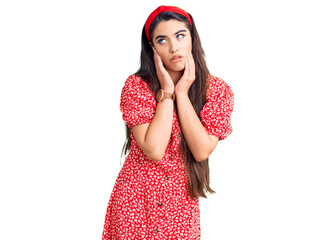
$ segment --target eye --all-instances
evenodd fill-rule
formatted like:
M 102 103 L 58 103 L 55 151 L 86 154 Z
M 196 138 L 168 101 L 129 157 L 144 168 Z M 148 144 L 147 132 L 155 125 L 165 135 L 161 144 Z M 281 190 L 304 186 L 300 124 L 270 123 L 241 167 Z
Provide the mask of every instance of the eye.
M 162 45 L 165 41 L 165 39 L 159 39 L 157 42 Z
M 177 38 L 182 38 L 186 35 L 182 34 L 179 34 L 178 33 Z

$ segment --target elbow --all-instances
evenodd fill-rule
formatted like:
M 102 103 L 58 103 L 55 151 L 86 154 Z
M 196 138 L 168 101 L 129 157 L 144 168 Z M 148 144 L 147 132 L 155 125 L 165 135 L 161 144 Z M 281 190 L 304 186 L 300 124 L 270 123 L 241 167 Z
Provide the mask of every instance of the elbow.
M 153 147 L 146 145 L 145 146 L 142 150 L 147 157 L 148 158 L 156 162 L 160 161 L 164 156 L 165 152 L 166 151 L 162 149 L 157 146 Z
M 213 141 L 209 144 L 208 148 L 200 149 L 200 152 L 197 153 L 195 159 L 198 162 L 202 162 L 208 159 L 211 154 L 214 150 L 218 142 L 217 138 L 216 140 Z
M 212 152 L 213 152 L 214 148 L 210 148 L 212 149 L 208 149 L 208 151 L 198 152 L 198 153 L 194 155 L 195 160 L 198 162 L 202 162 L 208 159 Z
M 202 162 L 207 160 L 215 148 L 218 142 L 218 137 L 216 136 L 208 135 L 209 139 L 210 140 L 203 142 L 205 143 L 199 144 L 202 146 L 196 147 L 194 148 L 195 154 L 193 154 L 194 157 L 197 162 Z
M 159 162 L 164 156 L 164 153 L 158 152 L 151 152 L 147 154 L 146 154 L 149 159 L 155 161 L 155 162 Z
M 208 159 L 208 158 L 210 154 L 205 154 L 201 155 L 203 154 L 198 154 L 197 157 L 194 157 L 197 162 L 202 162 Z

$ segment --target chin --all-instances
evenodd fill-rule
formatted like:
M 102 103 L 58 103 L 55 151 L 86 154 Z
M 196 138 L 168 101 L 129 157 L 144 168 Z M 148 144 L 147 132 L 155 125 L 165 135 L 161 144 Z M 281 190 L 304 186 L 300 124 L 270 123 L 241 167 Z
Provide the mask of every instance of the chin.
M 173 71 L 180 71 L 184 70 L 185 66 L 185 64 L 177 64 L 172 66 L 169 68 Z

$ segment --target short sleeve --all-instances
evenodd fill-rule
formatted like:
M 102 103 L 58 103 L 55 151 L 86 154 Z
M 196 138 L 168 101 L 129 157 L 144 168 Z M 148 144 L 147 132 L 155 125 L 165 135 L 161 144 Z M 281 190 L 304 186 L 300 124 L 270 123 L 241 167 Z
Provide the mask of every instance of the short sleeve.
M 234 96 L 231 88 L 220 78 L 212 77 L 211 80 L 210 86 L 207 93 L 207 99 L 200 113 L 201 121 L 206 130 L 208 134 L 219 137 L 219 141 L 224 139 L 232 133 L 231 118 L 231 114 L 233 110 L 234 100 Z
M 130 75 L 126 80 L 121 92 L 120 101 L 120 110 L 122 114 L 122 118 L 131 130 L 135 125 L 147 123 L 151 122 L 151 121 L 154 116 L 156 107 L 156 103 L 153 92 L 152 94 L 147 83 L 143 81 L 141 77 L 134 75 Z

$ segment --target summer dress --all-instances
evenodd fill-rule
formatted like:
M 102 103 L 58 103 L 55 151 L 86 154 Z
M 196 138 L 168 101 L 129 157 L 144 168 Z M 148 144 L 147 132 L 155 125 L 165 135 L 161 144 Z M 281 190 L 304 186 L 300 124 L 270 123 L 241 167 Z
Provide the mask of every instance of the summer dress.
M 131 130 L 131 148 L 118 175 L 108 203 L 102 236 L 102 240 L 139 240 L 158 239 L 199 240 L 201 236 L 200 219 L 199 199 L 191 199 L 187 190 L 187 177 L 183 162 L 183 155 L 178 149 L 182 134 L 177 115 L 174 109 L 173 114 L 173 124 L 171 136 L 163 158 L 158 162 L 151 160 L 146 156 L 138 145 Z M 231 121 L 231 113 L 233 109 L 233 94 L 231 89 L 222 79 L 211 76 L 211 82 L 207 92 L 207 100 L 200 113 L 202 123 L 208 134 L 218 136 L 221 141 L 232 132 Z M 156 105 L 155 94 L 151 92 L 146 82 L 139 76 L 131 75 L 126 80 L 121 92 L 120 107 L 123 119 L 130 128 L 138 124 L 150 123 L 155 113 Z

